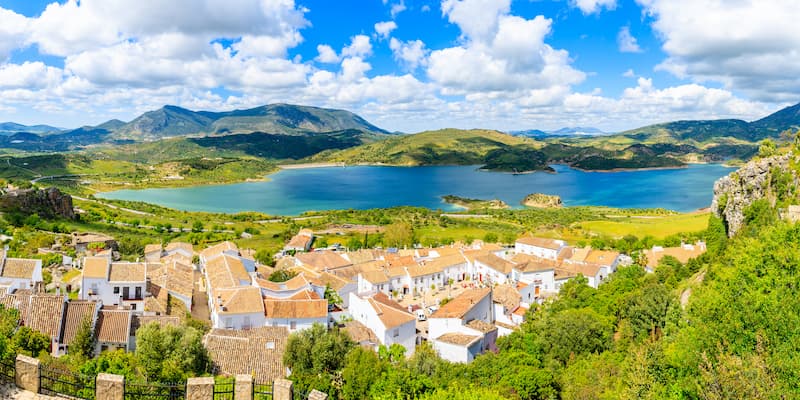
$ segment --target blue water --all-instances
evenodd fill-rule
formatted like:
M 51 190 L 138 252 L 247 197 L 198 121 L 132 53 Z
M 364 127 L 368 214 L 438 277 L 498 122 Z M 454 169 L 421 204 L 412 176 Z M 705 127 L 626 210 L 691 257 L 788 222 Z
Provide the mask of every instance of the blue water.
M 103 198 L 142 201 L 182 210 L 220 212 L 258 211 L 273 215 L 296 215 L 310 210 L 382 208 L 405 205 L 428 207 L 433 209 L 454 210 L 458 208 L 442 202 L 441 197 L 448 194 L 479 199 L 500 199 L 512 206 L 517 206 L 528 193 L 542 193 L 559 195 L 566 206 L 597 205 L 624 208 L 664 208 L 679 211 L 690 211 L 710 206 L 713 184 L 719 178 L 731 172 L 732 168 L 716 164 L 700 164 L 681 169 L 629 171 L 609 173 L 597 172 L 585 172 L 558 165 L 553 166 L 557 173 L 553 174 L 540 172 L 520 175 L 480 171 L 474 166 L 387 167 L 381 166 L 336 167 L 284 170 L 269 176 L 270 181 L 193 187 L 115 191 L 98 195 Z

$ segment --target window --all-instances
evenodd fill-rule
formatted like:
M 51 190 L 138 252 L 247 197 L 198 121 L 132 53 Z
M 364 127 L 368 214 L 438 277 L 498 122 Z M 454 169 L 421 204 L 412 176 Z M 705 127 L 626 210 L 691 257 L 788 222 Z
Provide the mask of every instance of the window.
M 131 308 L 132 310 L 136 310 L 137 308 L 135 303 L 131 303 Z
M 266 349 L 271 350 L 275 349 L 275 342 L 273 341 L 268 341 L 266 344 Z
M 393 337 L 399 337 L 399 328 L 395 328 L 393 331 Z
M 121 289 L 117 286 L 116 285 L 113 289 L 113 293 L 115 294 L 119 294 L 120 290 Z
M 291 321 L 290 324 L 290 328 L 291 330 L 295 330 L 296 328 L 296 321 Z
M 226 317 L 225 320 L 225 327 L 229 329 L 233 327 L 232 324 L 232 318 L 228 317 Z

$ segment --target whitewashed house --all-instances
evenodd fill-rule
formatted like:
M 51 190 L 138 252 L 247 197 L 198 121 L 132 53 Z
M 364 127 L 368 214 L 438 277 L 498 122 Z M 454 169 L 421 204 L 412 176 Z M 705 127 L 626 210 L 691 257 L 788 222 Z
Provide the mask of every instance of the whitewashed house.
M 147 268 L 144 263 L 116 262 L 111 262 L 110 257 L 104 256 L 84 257 L 79 298 L 83 300 L 101 301 L 103 305 L 116 306 L 126 306 L 134 312 L 143 312 L 147 285 L 146 272 Z
M 383 293 L 363 294 L 359 295 L 352 292 L 349 299 L 350 313 L 354 320 L 359 322 L 371 330 L 382 344 L 388 346 L 395 344 L 402 345 L 406 350 L 406 356 L 414 354 L 416 342 L 416 318 L 410 313 Z
M 428 320 L 429 326 L 429 338 L 432 342 L 434 348 L 441 357 L 449 361 L 469 363 L 479 354 L 485 351 L 496 349 L 497 328 L 494 324 L 495 320 L 491 288 L 468 290 L 438 309 Z
M 479 280 L 487 282 L 491 284 L 504 284 L 512 279 L 514 265 L 513 263 L 498 256 L 493 253 L 487 253 L 487 254 L 475 257 L 473 264 L 474 264 L 474 270 L 477 275 Z
M 9 293 L 22 289 L 32 289 L 43 283 L 42 266 L 42 261 L 37 259 L 7 258 L 5 251 L 0 252 L 1 257 L 2 269 L 0 272 L 0 286 L 6 287 Z
M 285 327 L 291 332 L 300 331 L 311 328 L 315 324 L 320 324 L 328 327 L 328 301 L 320 297 L 314 290 L 309 290 L 300 292 L 287 299 L 278 299 L 264 298 L 265 322 L 265 326 L 280 327 Z
M 532 237 L 521 237 L 516 240 L 515 245 L 515 252 L 518 254 L 526 254 L 552 260 L 558 259 L 560 252 L 567 247 L 565 242 L 562 240 Z

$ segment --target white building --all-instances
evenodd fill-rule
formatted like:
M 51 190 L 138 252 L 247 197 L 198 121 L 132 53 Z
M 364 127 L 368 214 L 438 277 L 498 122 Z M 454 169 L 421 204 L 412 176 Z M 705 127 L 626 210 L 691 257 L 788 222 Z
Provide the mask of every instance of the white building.
M 416 342 L 416 318 L 397 303 L 391 300 L 383 293 L 366 294 L 358 295 L 351 292 L 349 302 L 350 306 L 349 310 L 353 319 L 361 323 L 371 330 L 382 344 L 388 347 L 394 344 L 402 345 L 406 350 L 406 355 L 409 356 L 414 353 Z
M 512 279 L 514 265 L 513 263 L 498 256 L 493 253 L 490 253 L 475 257 L 473 264 L 474 264 L 474 272 L 478 275 L 478 279 L 483 282 L 487 282 L 491 284 L 503 284 Z
M 495 320 L 491 288 L 468 290 L 438 309 L 428 320 L 429 326 L 429 338 L 438 354 L 444 359 L 455 362 L 470 362 L 479 354 L 488 350 L 496 350 L 497 329 L 494 324 Z
M 104 305 L 115 306 L 126 306 L 135 312 L 142 312 L 144 308 L 144 301 L 146 294 L 146 265 L 142 263 L 118 262 L 110 262 L 110 258 L 106 256 L 84 257 L 79 299 L 99 301 Z
M 561 240 L 531 237 L 522 237 L 517 239 L 515 245 L 515 252 L 518 254 L 528 254 L 547 259 L 554 260 L 558 258 L 560 252 L 566 247 L 566 243 Z
M 313 290 L 309 290 L 300 292 L 287 299 L 277 299 L 263 298 L 265 314 L 265 326 L 280 327 L 285 327 L 291 332 L 309 329 L 316 323 L 321 325 L 328 326 L 328 303 L 326 299 L 322 298 Z
M 42 266 L 42 261 L 37 259 L 7 258 L 4 250 L 0 253 L 2 268 L 0 272 L 0 286 L 6 287 L 8 292 L 10 293 L 20 289 L 31 289 L 43 283 Z

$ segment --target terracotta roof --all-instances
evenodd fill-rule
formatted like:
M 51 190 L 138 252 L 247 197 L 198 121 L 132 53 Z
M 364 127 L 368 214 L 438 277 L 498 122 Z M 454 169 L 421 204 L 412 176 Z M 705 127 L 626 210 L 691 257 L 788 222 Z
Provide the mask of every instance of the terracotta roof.
M 31 279 L 34 271 L 37 265 L 40 266 L 42 262 L 41 260 L 33 259 L 7 258 L 4 261 L 1 276 L 5 278 L 24 278 Z
M 165 251 L 169 253 L 170 252 L 181 250 L 190 254 L 194 254 L 194 249 L 192 244 L 184 242 L 171 242 L 165 247 Z
M 47 335 L 51 338 L 56 339 L 60 338 L 61 325 L 63 321 L 65 302 L 65 296 L 61 295 L 41 294 L 35 294 L 30 297 L 30 302 L 28 316 L 25 321 L 25 325 L 31 328 Z
M 292 291 L 309 287 L 312 285 L 322 286 L 317 279 L 307 278 L 303 272 L 284 282 L 273 282 L 265 279 L 257 278 L 255 283 L 260 287 L 274 291 Z
M 487 296 L 489 296 L 491 292 L 491 288 L 484 288 L 480 289 L 470 289 L 465 291 L 460 295 L 439 308 L 430 318 L 456 318 L 460 319 L 479 303 Z
M 242 374 L 252 375 L 256 383 L 271 383 L 276 379 L 285 377 L 287 372 L 282 362 L 289 331 L 283 327 L 259 327 L 248 330 L 236 330 L 214 329 L 204 338 L 204 343 L 212 360 L 215 372 L 229 375 Z
M 589 255 L 593 248 L 587 246 L 583 248 L 574 248 L 571 256 L 567 260 L 571 262 L 584 262 Z
M 575 277 L 579 274 L 575 269 L 571 268 L 566 268 L 571 266 L 565 263 L 564 268 L 556 268 L 554 272 L 554 280 L 558 281 Z
M 314 251 L 316 252 L 305 253 L 295 255 L 296 259 L 303 263 L 315 268 L 320 271 L 328 269 L 334 269 L 343 267 L 353 264 L 343 257 L 336 253 L 331 251 Z
M 123 344 L 127 346 L 130 335 L 132 312 L 129 310 L 111 310 L 101 309 L 99 312 L 96 328 L 97 341 L 102 342 Z
M 437 274 L 442 272 L 442 269 L 436 268 L 428 268 L 427 266 L 423 267 L 424 266 L 412 265 L 414 266 L 409 266 L 405 268 L 407 270 L 408 274 L 411 278 L 415 278 L 424 276 Z
M 507 275 L 511 273 L 513 268 L 514 268 L 514 264 L 509 261 L 502 258 L 492 253 L 488 253 L 488 254 L 476 257 L 475 261 L 483 264 L 496 271 Z
M 150 253 L 154 253 L 156 252 L 161 253 L 162 249 L 162 245 L 160 243 L 156 244 L 149 244 L 145 245 L 144 250 L 144 254 L 147 255 Z
M 85 257 L 83 263 L 83 276 L 86 278 L 102 278 L 104 279 L 108 277 L 108 271 L 110 262 L 109 258 L 105 257 Z
M 325 272 L 324 272 L 319 275 L 318 279 L 325 285 L 330 287 L 332 289 L 338 291 L 345 287 L 350 281 L 339 277 L 335 275 Z
M 450 344 L 467 347 L 480 340 L 481 336 L 477 336 L 469 335 L 458 333 L 446 333 L 434 339 L 434 340 Z
M 666 256 L 672 256 L 682 263 L 687 263 L 690 259 L 698 257 L 707 251 L 704 243 L 698 243 L 700 244 L 687 245 L 683 245 L 679 247 L 660 248 L 656 247 L 652 249 L 645 251 L 645 255 L 647 259 L 647 266 L 653 268 L 657 267 L 661 259 Z
M 306 249 L 310 244 L 313 238 L 312 236 L 300 235 L 294 235 L 290 240 L 285 247 L 291 249 Z
M 238 247 L 234 243 L 229 241 L 226 241 L 207 248 L 203 250 L 199 253 L 201 257 L 208 261 L 222 254 L 226 251 L 232 250 L 238 252 Z
M 592 250 L 584 260 L 586 263 L 597 264 L 604 266 L 611 266 L 616 259 L 620 256 L 620 253 L 615 251 Z
M 111 263 L 108 281 L 111 282 L 144 282 L 146 279 L 146 267 L 144 263 L 116 262 Z
M 495 325 L 489 323 L 479 319 L 474 319 L 465 324 L 466 326 L 473 329 L 485 334 L 493 331 L 497 329 Z
M 28 312 L 29 309 L 31 296 L 33 295 L 31 291 L 27 289 L 21 289 L 16 291 L 12 294 L 6 294 L 0 297 L 0 304 L 9 309 L 15 309 L 19 311 L 20 320 L 24 326 L 29 317 Z
M 446 268 L 468 263 L 465 257 L 459 253 L 460 254 L 455 254 L 431 259 L 427 260 L 424 264 L 426 268 L 434 269 L 441 271 Z
M 317 318 L 327 317 L 328 311 L 328 302 L 324 299 L 302 300 L 289 300 L 263 299 L 265 314 L 267 318 L 292 319 Z
M 459 248 L 455 247 L 451 247 L 447 246 L 449 247 L 441 247 L 430 249 L 432 250 L 439 254 L 439 257 L 445 257 L 455 255 L 457 255 L 461 253 Z
M 215 291 L 215 295 L 221 299 L 221 305 L 218 303 L 219 299 L 215 299 L 218 313 L 223 314 L 233 314 L 264 313 L 263 302 L 260 289 L 252 286 L 246 286 L 244 287 L 226 289 L 222 289 Z M 224 305 L 225 311 L 221 310 Z
M 532 246 L 548 249 L 555 250 L 559 250 L 564 245 L 563 242 L 557 241 L 553 239 L 524 236 L 526 237 L 521 237 L 516 240 L 516 243 L 519 243 Z
M 384 271 L 365 271 L 360 274 L 362 278 L 371 283 L 374 284 L 389 283 L 389 278 Z
M 351 321 L 345 322 L 343 330 L 355 343 L 363 345 L 376 345 L 381 343 L 373 331 L 361 323 L 355 320 Z
M 499 285 L 494 288 L 493 293 L 493 302 L 501 304 L 505 307 L 504 308 L 510 312 L 519 307 L 521 300 L 521 296 L 517 288 L 507 285 Z
M 152 284 L 163 288 L 172 293 L 191 298 L 193 293 L 193 287 L 194 271 L 192 267 L 177 261 L 173 260 L 166 264 L 157 263 L 147 265 L 147 276 Z
M 66 303 L 66 307 L 64 321 L 60 339 L 59 342 L 67 345 L 71 344 L 84 321 L 87 319 L 93 325 L 97 303 L 92 301 L 78 300 L 71 300 Z
M 229 288 L 241 286 L 240 281 L 245 281 L 249 284 L 251 280 L 250 276 L 239 258 L 235 256 L 223 255 L 221 257 L 217 257 L 208 262 L 205 266 L 207 276 L 212 289 L 216 289 Z
M 386 254 L 385 258 L 388 263 L 390 267 L 406 267 L 419 265 L 418 264 L 415 259 L 411 256 L 402 256 L 392 255 Z
M 362 250 L 347 252 L 343 254 L 354 264 L 357 264 L 376 260 L 380 257 L 380 253 L 377 251 L 369 249 L 362 249 Z
M 387 329 L 396 327 L 412 321 L 416 321 L 416 317 L 410 313 L 398 303 L 392 300 L 382 292 L 379 292 L 365 299 L 367 300 L 376 312 L 382 323 Z

